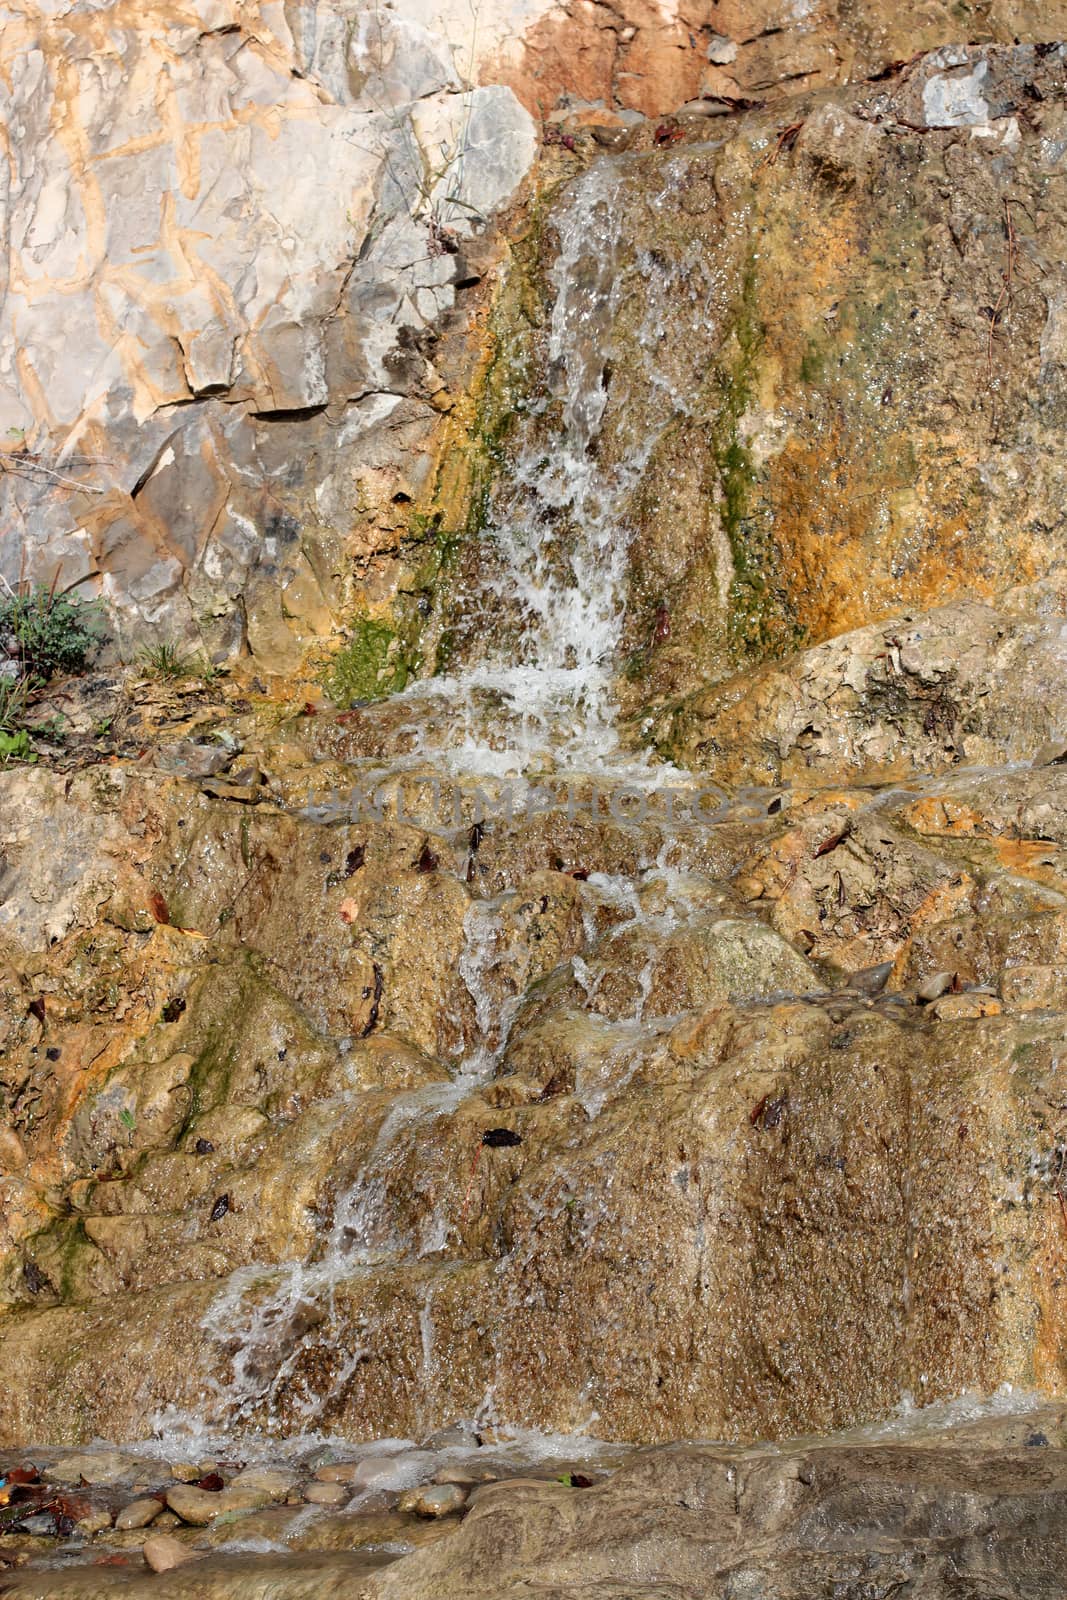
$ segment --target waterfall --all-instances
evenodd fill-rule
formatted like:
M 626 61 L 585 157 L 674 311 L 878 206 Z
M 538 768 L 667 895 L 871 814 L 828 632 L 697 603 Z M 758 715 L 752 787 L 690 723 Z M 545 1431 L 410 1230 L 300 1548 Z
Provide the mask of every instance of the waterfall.
M 589 772 L 620 765 L 614 684 L 624 613 L 633 496 L 675 403 L 672 396 L 658 423 L 640 406 L 639 417 L 628 417 L 624 405 L 615 405 L 615 426 L 625 431 L 625 447 L 606 463 L 599 448 L 610 397 L 638 385 L 657 386 L 656 348 L 668 311 L 677 312 L 678 282 L 649 251 L 631 247 L 623 201 L 631 170 L 626 158 L 602 158 L 577 180 L 555 221 L 560 250 L 548 278 L 555 293 L 544 348 L 544 391 L 521 407 L 507 459 L 491 491 L 483 539 L 488 552 L 483 571 L 456 604 L 469 634 L 483 633 L 463 671 L 415 685 L 410 697 L 446 699 L 453 730 L 443 761 L 454 771 L 508 775 L 554 767 Z M 636 339 L 621 349 L 615 327 L 623 297 L 638 293 L 643 305 Z M 487 701 L 494 728 L 487 737 Z
M 415 742 L 410 754 L 391 761 L 389 772 L 433 765 L 459 778 L 531 776 L 546 770 L 607 774 L 628 783 L 665 775 L 619 750 L 614 685 L 625 606 L 631 503 L 664 425 L 685 401 L 670 392 L 651 426 L 648 405 L 627 405 L 639 385 L 656 392 L 666 385 L 656 357 L 666 318 L 688 305 L 706 327 L 707 286 L 694 296 L 653 252 L 629 244 L 623 195 L 631 172 L 625 159 L 604 158 L 579 177 L 556 221 L 560 249 L 550 275 L 554 298 L 543 350 L 545 391 L 528 400 L 490 499 L 485 573 L 459 600 L 468 624 L 507 615 L 507 626 L 485 629 L 480 651 L 456 674 L 417 682 L 387 705 L 408 710 Z M 461 1193 L 440 1201 L 415 1233 L 395 1223 L 397 1175 L 416 1147 L 432 1148 L 435 1127 L 498 1071 L 521 996 L 504 1002 L 492 980 L 503 923 L 497 898 L 474 898 L 466 919 L 466 944 L 457 968 L 473 1003 L 474 1028 L 448 1082 L 396 1096 L 355 1178 L 338 1193 L 313 1260 L 237 1271 L 216 1299 L 204 1324 L 210 1343 L 229 1354 L 230 1373 L 210 1386 L 214 1421 L 232 1428 L 272 1414 L 276 1395 L 290 1383 L 301 1346 L 334 1328 L 346 1349 L 331 1383 L 304 1397 L 303 1426 L 315 1427 L 332 1396 L 348 1381 L 374 1331 L 347 1329 L 335 1306 L 337 1282 L 391 1264 L 446 1261 L 460 1244 Z M 638 1017 L 604 1027 L 603 1052 L 576 1088 L 589 1117 L 635 1068 L 643 1027 Z M 590 901 L 610 906 L 625 925 L 644 921 L 631 886 L 607 878 L 589 885 Z M 649 868 L 664 878 L 665 908 L 656 925 L 673 926 L 689 902 L 671 870 L 652 856 Z M 639 297 L 637 336 L 619 348 L 617 328 L 623 294 Z M 427 1297 L 419 1322 L 425 1364 L 434 1356 L 432 1304 Z M 611 460 L 599 454 L 611 400 L 614 404 Z M 674 176 L 665 163 L 661 184 L 668 191 Z

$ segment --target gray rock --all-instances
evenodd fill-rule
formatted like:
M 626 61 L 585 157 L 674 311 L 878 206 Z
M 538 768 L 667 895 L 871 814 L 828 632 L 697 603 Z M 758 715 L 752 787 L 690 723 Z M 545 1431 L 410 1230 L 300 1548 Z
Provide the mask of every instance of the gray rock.
M 867 995 L 876 995 L 882 992 L 893 968 L 893 961 L 886 961 L 850 974 L 848 988 L 856 992 Z
M 97 69 L 90 39 L 78 46 L 95 91 L 69 99 L 60 89 L 69 61 L 69 37 L 43 15 L 4 57 L 0 116 L 19 132 L 4 227 L 19 265 L 0 306 L 0 411 L 4 429 L 33 434 L 35 454 L 20 474 L 0 473 L 0 502 L 8 514 L 29 502 L 24 550 L 5 545 L 3 572 L 48 580 L 61 564 L 65 584 L 99 573 L 109 591 L 122 637 L 149 643 L 154 631 L 222 658 L 249 644 L 276 668 L 331 625 L 336 598 L 307 555 L 311 542 L 328 565 L 333 526 L 350 526 L 361 495 L 352 468 L 357 450 L 367 473 L 382 468 L 381 422 L 413 400 L 407 420 L 428 441 L 427 360 L 416 352 L 398 379 L 398 331 L 448 315 L 455 305 L 450 263 L 427 248 L 434 219 L 466 239 L 511 196 L 534 160 L 534 121 L 508 88 L 491 84 L 469 90 L 460 82 L 453 45 L 470 31 L 470 19 L 447 18 L 438 32 L 409 19 L 321 5 L 313 28 L 253 24 L 234 0 L 219 0 L 202 32 L 157 0 L 133 18 L 109 12 L 109 44 Z M 396 434 L 383 450 L 415 476 L 425 467 Z M 177 276 L 168 229 L 200 241 Z M 342 422 L 345 455 L 308 447 Z M 69 136 L 84 151 L 93 173 L 59 153 Z M 159 138 L 143 139 L 147 104 L 157 106 Z M 95 442 L 79 456 L 77 440 L 91 412 Z M 166 224 L 157 197 L 170 196 Z
M 234 752 L 220 744 L 200 744 L 192 740 L 183 740 L 169 745 L 162 745 L 153 758 L 153 764 L 164 771 L 194 778 L 207 778 L 223 772 L 234 760 Z
M 942 971 L 926 978 L 917 987 L 916 993 L 919 1000 L 925 1003 L 935 1001 L 952 987 L 954 974 L 946 971 Z
M 38 1537 L 53 1537 L 57 1531 L 56 1517 L 50 1512 L 41 1512 L 25 1517 L 19 1525 L 24 1533 Z

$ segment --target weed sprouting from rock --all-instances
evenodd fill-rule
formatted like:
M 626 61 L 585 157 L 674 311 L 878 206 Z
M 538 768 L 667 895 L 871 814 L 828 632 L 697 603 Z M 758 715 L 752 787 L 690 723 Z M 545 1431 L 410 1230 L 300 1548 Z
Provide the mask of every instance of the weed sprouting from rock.
M 20 679 L 43 684 L 57 676 L 82 673 L 103 641 L 104 623 L 102 602 L 73 595 L 58 595 L 42 584 L 0 598 L 0 640 L 10 660 L 16 662 Z

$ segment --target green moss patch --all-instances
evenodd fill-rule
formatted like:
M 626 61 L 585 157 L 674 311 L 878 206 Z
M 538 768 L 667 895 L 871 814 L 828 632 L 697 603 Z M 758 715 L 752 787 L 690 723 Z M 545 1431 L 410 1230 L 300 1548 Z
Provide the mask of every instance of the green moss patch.
M 344 709 L 360 701 L 380 699 L 404 689 L 412 672 L 412 665 L 394 629 L 384 621 L 361 619 L 353 624 L 348 642 L 337 656 L 333 658 L 321 676 L 321 681 L 333 700 Z

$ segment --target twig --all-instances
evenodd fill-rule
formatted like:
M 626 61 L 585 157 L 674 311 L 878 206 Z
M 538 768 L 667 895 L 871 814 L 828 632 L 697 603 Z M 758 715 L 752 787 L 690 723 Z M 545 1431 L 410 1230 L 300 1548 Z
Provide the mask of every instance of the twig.
M 756 165 L 755 171 L 759 171 L 762 167 L 776 165 L 779 158 L 782 154 L 792 150 L 798 136 L 804 125 L 802 120 L 779 130 L 776 143 L 773 149 L 768 148 Z
M 60 486 L 89 493 L 104 494 L 108 492 L 106 488 L 87 484 L 74 478 L 58 473 L 31 456 L 0 450 L 0 470 L 19 476 L 25 476 L 34 472 L 42 474 Z

